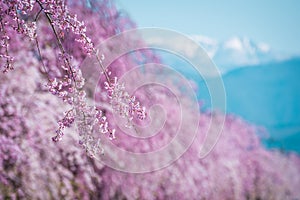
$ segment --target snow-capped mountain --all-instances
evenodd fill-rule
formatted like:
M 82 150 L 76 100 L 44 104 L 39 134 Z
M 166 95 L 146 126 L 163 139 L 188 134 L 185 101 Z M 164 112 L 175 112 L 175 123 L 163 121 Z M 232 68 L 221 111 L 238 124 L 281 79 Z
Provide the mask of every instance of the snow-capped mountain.
M 216 64 L 222 73 L 222 78 L 226 93 L 226 111 L 215 102 L 214 107 L 215 109 L 239 116 L 250 123 L 260 127 L 264 127 L 269 134 L 269 138 L 263 138 L 262 140 L 267 147 L 284 149 L 288 151 L 294 151 L 300 153 L 300 147 L 299 143 L 300 139 L 300 84 L 299 80 L 300 68 L 300 56 L 279 53 L 271 48 L 266 43 L 256 43 L 247 38 L 233 37 L 225 41 L 220 42 L 212 38 L 201 36 L 193 36 L 193 39 L 201 45 Z M 194 69 L 189 63 L 179 57 L 161 51 L 161 54 L 165 65 L 175 68 L 180 73 L 196 83 L 196 92 L 198 99 L 202 101 L 202 105 L 201 109 L 204 111 L 212 108 L 211 101 L 211 94 L 207 86 L 214 86 L 219 77 L 206 77 L 205 81 Z M 194 49 L 182 49 L 191 51 Z
M 264 43 L 256 43 L 252 41 L 246 37 L 232 37 L 225 41 L 221 41 L 221 42 L 209 37 L 197 35 L 194 35 L 190 37 L 197 42 L 206 50 L 208 54 L 216 64 L 222 72 L 226 72 L 237 67 L 245 66 L 250 65 L 256 65 L 271 62 L 277 61 L 284 60 L 288 58 L 288 56 L 274 52 L 268 44 Z

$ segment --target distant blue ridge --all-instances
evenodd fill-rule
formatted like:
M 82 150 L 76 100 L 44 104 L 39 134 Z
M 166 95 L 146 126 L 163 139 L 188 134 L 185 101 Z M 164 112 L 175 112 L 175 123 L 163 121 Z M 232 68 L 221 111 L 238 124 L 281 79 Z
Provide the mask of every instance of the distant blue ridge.
M 248 121 L 259 126 L 263 126 L 270 132 L 270 139 L 265 141 L 266 146 L 272 148 L 279 148 L 285 150 L 290 150 L 300 152 L 300 58 L 295 58 L 290 60 L 274 63 L 265 64 L 260 66 L 248 66 L 233 70 L 223 76 L 223 80 L 225 85 L 227 96 L 227 112 L 236 114 L 242 117 Z
M 292 59 L 279 62 L 249 66 L 242 66 L 230 71 L 222 76 L 227 96 L 227 108 L 226 112 L 240 116 L 247 121 L 258 126 L 265 127 L 269 133 L 270 137 L 262 142 L 268 148 L 278 148 L 287 151 L 295 151 L 300 153 L 300 58 L 292 58 Z M 209 94 L 205 83 L 201 77 L 197 75 L 191 65 L 184 61 L 174 58 L 169 57 L 166 63 L 174 68 L 183 74 L 188 78 L 197 82 L 198 88 L 197 94 L 198 98 L 204 101 L 204 105 L 203 109 L 210 109 L 211 107 Z M 212 78 L 208 80 L 208 84 L 213 84 L 215 80 Z

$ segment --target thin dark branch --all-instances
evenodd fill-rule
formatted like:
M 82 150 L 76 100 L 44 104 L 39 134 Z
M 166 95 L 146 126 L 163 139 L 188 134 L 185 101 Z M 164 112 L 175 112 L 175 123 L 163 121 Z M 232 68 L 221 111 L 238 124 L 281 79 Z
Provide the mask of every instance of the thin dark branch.
M 41 8 L 37 14 L 34 21 L 36 22 L 38 18 L 40 15 L 40 13 L 44 10 Z
M 48 71 L 44 63 L 43 58 L 42 56 L 40 47 L 39 42 L 37 36 L 36 34 L 35 41 L 38 52 L 40 60 L 42 64 L 43 70 L 44 68 L 44 73 L 48 74 L 47 75 L 48 81 L 50 81 L 49 75 L 47 71 Z M 42 12 L 42 9 L 40 9 L 36 16 L 34 21 L 37 22 L 38 18 L 39 17 L 41 12 Z
M 44 68 L 44 73 L 48 74 L 47 75 L 48 81 L 50 81 L 49 75 L 47 71 L 48 71 L 44 63 L 41 53 L 40 47 L 37 36 L 35 39 L 35 41 L 38 52 L 40 60 L 42 64 L 43 70 Z
M 62 54 L 65 55 L 66 53 L 66 52 L 59 37 L 55 28 L 53 24 L 53 20 L 52 20 L 50 15 L 47 11 L 46 13 L 42 4 L 39 0 L 36 0 L 36 1 L 39 5 L 41 9 L 45 15 L 52 29 L 56 39 L 58 43 L 58 45 L 60 49 Z M 71 77 L 73 80 L 76 88 L 77 88 L 73 70 L 72 71 L 71 65 L 69 60 L 70 59 L 66 57 L 65 59 L 65 63 L 69 69 L 69 70 L 71 73 Z

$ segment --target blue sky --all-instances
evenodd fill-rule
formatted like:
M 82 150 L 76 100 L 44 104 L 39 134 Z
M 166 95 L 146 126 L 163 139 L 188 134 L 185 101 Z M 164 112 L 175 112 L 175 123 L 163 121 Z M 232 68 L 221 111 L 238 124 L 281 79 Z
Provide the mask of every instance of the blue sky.
M 183 1 L 159 0 L 116 0 L 118 7 L 126 11 L 137 24 L 140 27 L 159 27 L 172 29 L 188 35 L 202 35 L 211 37 L 221 41 L 234 36 L 248 37 L 256 42 L 264 42 L 270 45 L 275 50 L 290 54 L 300 54 L 300 1 L 294 0 L 281 1 L 279 0 L 256 0 L 246 1 L 230 0 L 226 1 L 206 0 L 187 0 Z

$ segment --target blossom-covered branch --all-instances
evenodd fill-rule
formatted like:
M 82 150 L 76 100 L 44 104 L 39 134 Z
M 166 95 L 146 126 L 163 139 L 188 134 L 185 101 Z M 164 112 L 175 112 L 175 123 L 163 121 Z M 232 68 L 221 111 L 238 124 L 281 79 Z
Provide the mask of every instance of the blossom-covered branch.
M 74 40 L 78 42 L 86 54 L 96 56 L 97 61 L 106 79 L 106 83 L 110 88 L 115 87 L 116 82 L 110 82 L 117 79 L 116 77 L 112 79 L 104 68 L 102 62 L 104 57 L 100 58 L 91 40 L 86 34 L 86 28 L 84 22 L 79 21 L 76 14 L 71 14 L 64 0 L 36 0 L 6 1 L 1 2 L 0 11 L 1 32 L 2 36 L 1 51 L 0 58 L 7 60 L 3 71 L 6 72 L 13 69 L 13 63 L 14 57 L 10 55 L 9 50 L 10 37 L 5 29 L 12 29 L 12 34 L 16 33 L 27 38 L 31 41 L 35 41 L 38 57 L 41 62 L 44 73 L 46 73 L 48 80 L 47 86 L 50 93 L 60 98 L 71 106 L 71 110 L 67 111 L 62 119 L 58 121 L 58 128 L 56 131 L 56 135 L 52 138 L 54 142 L 60 141 L 64 134 L 64 129 L 71 126 L 75 122 L 77 124 L 80 138 L 80 145 L 89 152 L 96 152 L 95 149 L 101 149 L 99 139 L 95 138 L 94 133 L 97 129 L 101 133 L 108 133 L 110 138 L 115 138 L 115 129 L 110 128 L 107 121 L 102 111 L 95 107 L 88 105 L 86 94 L 83 88 L 85 82 L 81 70 L 76 63 L 72 55 L 67 52 L 64 45 L 65 33 L 71 33 L 78 37 Z M 42 55 L 41 47 L 45 44 L 46 41 L 40 42 L 37 25 L 41 21 L 44 28 L 47 23 L 59 48 L 55 52 L 57 56 L 56 60 L 57 68 L 50 68 L 45 65 L 47 61 Z M 133 116 L 133 107 L 139 119 L 145 119 L 145 108 L 137 108 L 138 102 L 135 107 L 131 106 L 131 114 L 124 115 L 131 121 Z M 114 98 L 114 102 L 120 100 L 120 105 L 126 103 L 130 106 L 133 103 L 129 101 L 125 102 L 120 99 Z M 127 94 L 124 87 L 122 88 L 125 91 L 121 94 Z M 99 113 L 101 113 L 101 119 L 99 119 Z M 56 71 L 53 76 L 52 71 Z M 11 35 L 12 38 L 17 35 Z

